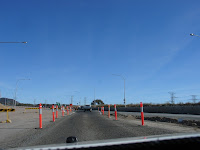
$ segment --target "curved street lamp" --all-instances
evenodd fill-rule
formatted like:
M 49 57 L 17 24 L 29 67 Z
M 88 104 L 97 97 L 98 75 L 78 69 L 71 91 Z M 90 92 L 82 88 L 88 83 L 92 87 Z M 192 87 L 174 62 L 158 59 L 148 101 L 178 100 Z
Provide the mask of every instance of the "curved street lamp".
M 27 44 L 29 42 L 0 42 L 1 43 L 22 43 Z
M 31 80 L 29 79 L 18 79 L 16 83 L 15 94 L 15 96 L 14 100 L 15 98 L 15 103 L 13 100 L 13 104 L 14 102 L 16 107 L 16 104 L 17 94 L 17 90 L 18 82 L 21 80 Z M 27 42 L 23 41 L 25 42 L 0 42 L 1 43 L 20 43 L 27 44 Z
M 120 76 L 124 81 L 124 104 L 126 108 L 126 104 L 125 93 L 125 78 L 121 75 L 115 74 L 111 74 L 115 76 Z
M 200 36 L 193 33 L 190 34 L 191 36 L 195 36 L 200 37 Z
M 17 92 L 18 84 L 20 80 L 31 80 L 29 79 L 23 78 L 25 79 L 18 79 L 16 83 L 15 94 L 15 105 L 16 107 L 17 96 Z

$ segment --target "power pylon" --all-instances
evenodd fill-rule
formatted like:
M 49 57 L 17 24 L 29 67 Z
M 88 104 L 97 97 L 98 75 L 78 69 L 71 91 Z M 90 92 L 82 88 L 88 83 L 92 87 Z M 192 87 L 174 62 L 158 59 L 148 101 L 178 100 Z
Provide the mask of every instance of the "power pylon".
M 175 102 L 175 98 L 179 98 L 174 96 L 176 94 L 173 92 L 168 92 L 171 96 L 171 103 L 174 104 Z

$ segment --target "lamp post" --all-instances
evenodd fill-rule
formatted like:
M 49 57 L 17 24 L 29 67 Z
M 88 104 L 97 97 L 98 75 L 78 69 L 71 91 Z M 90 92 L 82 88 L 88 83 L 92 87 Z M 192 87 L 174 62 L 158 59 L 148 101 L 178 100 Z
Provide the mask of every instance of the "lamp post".
M 15 101 L 15 107 L 16 105 L 16 97 L 17 89 L 17 85 L 20 80 L 31 80 L 29 79 L 18 79 L 16 83 L 15 94 L 15 99 L 14 97 Z M 10 43 L 8 44 L 13 43 L 20 43 L 27 44 L 29 42 L 24 42 L 26 41 L 22 42 L 0 42 L 0 44 L 3 43 Z M 13 100 L 13 104 L 14 106 L 14 102 Z
M 120 76 L 124 81 L 124 104 L 126 108 L 126 104 L 125 93 L 125 79 L 122 75 L 112 74 L 112 75 L 116 76 Z
M 190 34 L 191 36 L 195 36 L 200 37 L 200 36 L 193 33 Z
M 17 92 L 18 84 L 20 80 L 31 80 L 29 79 L 23 78 L 25 79 L 18 79 L 16 83 L 15 94 L 15 105 L 16 107 L 17 96 Z
M 1 43 L 22 43 L 27 44 L 27 42 L 0 42 Z

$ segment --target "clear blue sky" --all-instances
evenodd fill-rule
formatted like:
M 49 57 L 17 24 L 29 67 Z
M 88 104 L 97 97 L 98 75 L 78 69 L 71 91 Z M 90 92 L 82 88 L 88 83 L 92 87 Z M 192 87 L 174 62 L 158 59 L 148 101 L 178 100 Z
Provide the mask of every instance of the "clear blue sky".
M 122 74 L 126 79 L 126 95 L 127 103 L 138 103 L 142 101 L 145 103 L 164 103 L 170 100 L 169 91 L 175 92 L 177 97 L 176 102 L 185 102 L 189 100 L 193 94 L 200 96 L 200 38 L 189 36 L 190 33 L 200 34 L 200 0 L 167 0 L 163 1 L 159 0 L 51 0 L 0 0 L 0 41 L 27 41 L 27 44 L 0 44 L 0 88 L 2 97 L 6 97 L 13 98 L 17 80 L 23 78 L 30 78 L 30 81 L 20 81 L 17 94 L 17 100 L 26 103 L 33 103 L 35 98 L 37 103 L 44 103 L 46 99 L 48 103 L 54 103 L 59 100 L 62 103 L 70 103 L 70 95 L 74 95 L 74 105 L 81 100 L 82 105 L 84 101 L 84 97 L 87 97 L 87 103 L 91 102 L 94 98 L 94 87 L 96 91 L 96 98 L 101 99 L 107 103 L 116 104 L 123 104 L 123 80 L 119 77 L 111 74 Z

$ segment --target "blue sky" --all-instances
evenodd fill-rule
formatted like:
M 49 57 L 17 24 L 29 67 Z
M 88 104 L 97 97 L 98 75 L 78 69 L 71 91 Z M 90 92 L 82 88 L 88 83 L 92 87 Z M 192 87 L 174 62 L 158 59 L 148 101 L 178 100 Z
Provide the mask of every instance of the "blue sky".
M 123 80 L 119 77 L 111 74 L 120 74 L 126 78 L 126 99 L 128 104 L 142 101 L 145 103 L 164 103 L 170 100 L 169 91 L 175 92 L 177 97 L 176 102 L 185 102 L 190 101 L 191 95 L 198 95 L 197 98 L 200 98 L 200 73 L 199 69 L 200 63 L 200 38 L 189 36 L 190 33 L 200 34 L 200 9 L 199 11 L 200 1 L 196 0 L 168 0 L 164 1 L 156 0 L 94 0 L 31 0 L 27 1 L 23 0 L 0 0 L 0 41 L 27 41 L 27 44 L 0 44 L 0 66 L 1 70 L 0 77 L 0 84 L 1 96 L 13 98 L 17 80 L 24 78 L 30 78 L 31 80 L 19 81 L 17 95 L 17 100 L 24 103 L 33 103 L 34 99 L 39 103 L 44 103 L 46 99 L 48 103 L 54 103 L 58 101 L 62 103 L 69 103 L 71 95 L 74 95 L 74 105 L 80 101 L 82 105 L 86 96 L 89 104 L 94 98 L 94 87 L 96 92 L 96 98 L 101 99 L 106 103 L 116 104 L 123 104 Z

